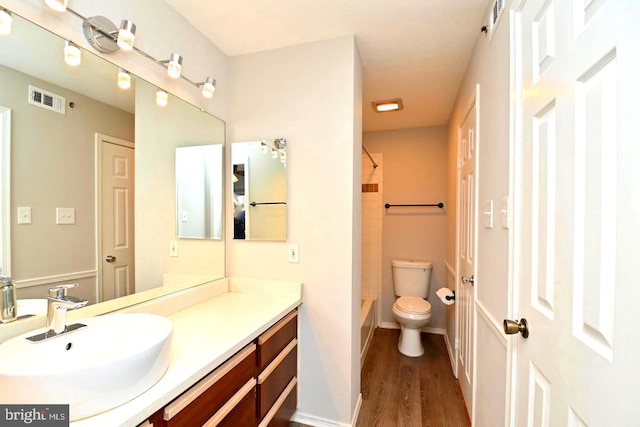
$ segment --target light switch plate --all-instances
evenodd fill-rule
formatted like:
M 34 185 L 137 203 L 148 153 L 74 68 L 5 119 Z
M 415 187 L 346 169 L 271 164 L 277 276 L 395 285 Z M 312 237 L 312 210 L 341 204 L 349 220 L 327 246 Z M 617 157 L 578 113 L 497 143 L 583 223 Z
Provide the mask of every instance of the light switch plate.
M 298 263 L 299 261 L 299 249 L 297 244 L 290 244 L 288 248 L 288 262 L 291 263 Z
M 484 216 L 484 220 L 483 224 L 485 228 L 489 228 L 489 229 L 493 228 L 493 200 L 489 200 L 491 201 L 486 201 L 484 204 L 484 209 L 483 214 Z
M 31 211 L 31 207 L 17 207 L 17 223 L 20 224 L 31 224 L 32 222 Z
M 501 223 L 502 227 L 508 229 L 509 227 L 509 220 L 510 222 L 509 213 L 509 197 L 508 196 L 502 198 L 501 207 Z
M 170 247 L 169 256 L 173 257 L 177 257 L 178 255 L 178 248 L 177 241 L 173 240 L 170 243 Z
M 56 224 L 75 224 L 75 208 L 56 208 Z

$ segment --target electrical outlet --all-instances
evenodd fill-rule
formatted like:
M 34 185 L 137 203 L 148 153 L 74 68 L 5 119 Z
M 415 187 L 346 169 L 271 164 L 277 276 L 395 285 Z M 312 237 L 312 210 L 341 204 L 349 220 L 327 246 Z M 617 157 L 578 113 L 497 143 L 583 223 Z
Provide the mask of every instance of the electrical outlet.
M 173 257 L 177 257 L 178 255 L 178 248 L 177 241 L 174 240 L 170 242 L 170 247 L 169 256 Z
M 299 261 L 299 252 L 298 245 L 296 244 L 290 244 L 288 248 L 288 262 L 291 263 L 298 263 Z

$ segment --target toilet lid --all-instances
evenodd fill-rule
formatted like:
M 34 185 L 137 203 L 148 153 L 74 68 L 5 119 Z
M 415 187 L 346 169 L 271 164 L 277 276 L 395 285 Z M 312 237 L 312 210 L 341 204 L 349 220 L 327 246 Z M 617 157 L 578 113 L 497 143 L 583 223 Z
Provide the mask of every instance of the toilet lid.
M 396 302 L 396 306 L 402 311 L 407 313 L 418 314 L 425 314 L 431 312 L 431 304 L 427 301 L 421 298 L 415 297 L 409 297 L 405 296 L 399 298 Z

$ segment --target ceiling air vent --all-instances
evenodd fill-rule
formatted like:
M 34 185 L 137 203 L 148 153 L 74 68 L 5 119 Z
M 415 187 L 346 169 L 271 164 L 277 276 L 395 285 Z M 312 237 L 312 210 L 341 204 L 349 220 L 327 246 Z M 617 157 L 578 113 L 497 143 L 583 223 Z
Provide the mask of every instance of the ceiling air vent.
M 29 92 L 28 103 L 45 109 L 63 114 L 65 114 L 65 107 L 66 101 L 64 97 L 41 89 L 33 86 L 29 85 Z

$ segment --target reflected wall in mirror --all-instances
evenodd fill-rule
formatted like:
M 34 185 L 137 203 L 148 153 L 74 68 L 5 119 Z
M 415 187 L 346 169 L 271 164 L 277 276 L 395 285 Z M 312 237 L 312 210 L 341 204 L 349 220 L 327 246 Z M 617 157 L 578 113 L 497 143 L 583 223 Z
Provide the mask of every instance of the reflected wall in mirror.
M 220 166 L 223 161 L 222 145 L 204 145 L 198 146 L 180 147 L 176 149 L 176 164 L 177 238 L 221 239 L 222 233 L 222 195 L 219 189 L 222 185 L 222 172 Z
M 236 142 L 231 145 L 232 155 L 232 177 L 234 232 L 234 239 L 243 240 L 259 240 L 286 241 L 286 235 L 287 212 L 286 205 L 286 164 L 287 160 L 286 139 L 281 138 L 244 142 Z
M 3 147 L 10 147 L 11 156 L 4 165 L 11 173 L 2 181 L 11 191 L 8 208 L 2 210 L 3 223 L 10 220 L 7 232 L 2 235 L 3 246 L 9 249 L 2 266 L 4 274 L 12 275 L 18 289 L 18 298 L 45 298 L 47 288 L 60 283 L 79 283 L 71 293 L 92 303 L 162 286 L 165 273 L 206 275 L 210 279 L 224 276 L 224 241 L 208 242 L 211 246 L 183 246 L 180 258 L 169 259 L 169 244 L 175 237 L 175 148 L 194 141 L 198 144 L 224 144 L 224 122 L 173 96 L 169 96 L 169 106 L 163 109 L 155 104 L 156 87 L 134 76 L 132 89 L 122 90 L 117 87 L 118 67 L 87 51 L 82 50 L 82 63 L 76 67 L 65 65 L 63 58 L 63 39 L 13 14 L 12 34 L 0 36 L 0 113 L 10 112 L 10 138 L 2 138 Z M 109 197 L 118 209 L 114 209 L 115 221 L 121 223 L 125 215 L 136 219 L 131 225 L 108 232 L 103 229 L 108 217 L 99 209 Z M 110 167 L 113 176 L 127 176 L 131 186 L 125 190 L 118 184 L 98 190 Z M 126 248 L 133 253 L 131 258 L 117 255 L 102 247 L 106 240 L 105 233 L 115 235 L 114 249 Z M 28 102 L 29 86 L 40 89 L 41 107 Z M 126 147 L 131 155 L 107 155 L 102 145 L 118 149 Z M 45 107 L 60 96 L 60 112 Z M 96 165 L 100 153 L 106 162 L 101 176 Z M 107 255 L 115 256 L 115 262 L 106 262 Z M 208 136 L 196 141 L 192 134 Z M 217 192 L 222 200 L 223 188 L 220 184 Z M 110 269 L 113 273 L 110 279 L 103 277 Z M 218 171 L 222 175 L 222 160 Z

